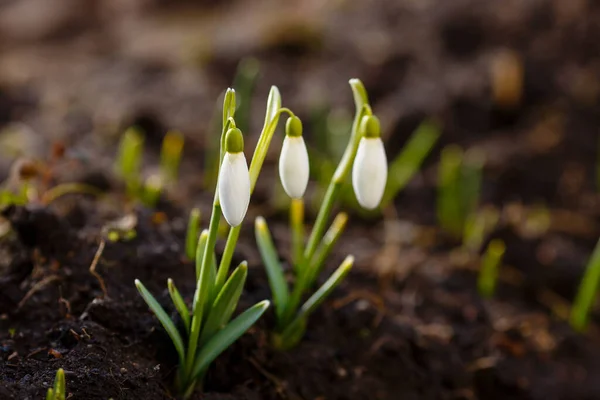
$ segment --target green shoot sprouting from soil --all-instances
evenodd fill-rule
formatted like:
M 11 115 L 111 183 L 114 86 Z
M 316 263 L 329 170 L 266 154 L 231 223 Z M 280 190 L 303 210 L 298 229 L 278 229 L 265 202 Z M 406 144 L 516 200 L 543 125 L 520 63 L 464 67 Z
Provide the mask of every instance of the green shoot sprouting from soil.
M 389 168 L 388 181 L 382 202 L 382 208 L 387 205 L 403 190 L 413 177 L 419 170 L 423 162 L 435 145 L 440 135 L 440 128 L 434 121 L 426 120 L 419 125 L 400 153 L 390 164 Z
M 343 231 L 347 221 L 346 213 L 339 213 L 327 231 L 326 227 L 334 204 L 338 200 L 342 187 L 352 168 L 352 183 L 359 202 L 366 208 L 372 209 L 379 206 L 387 179 L 387 161 L 380 136 L 379 122 L 372 114 L 365 88 L 358 79 L 350 80 L 356 106 L 356 113 L 349 142 L 330 183 L 307 243 L 304 234 L 304 192 L 308 183 L 309 167 L 308 155 L 302 137 L 302 126 L 298 118 L 292 115 L 286 125 L 286 136 L 280 157 L 279 172 L 284 189 L 291 199 L 290 218 L 292 245 L 293 270 L 296 279 L 292 289 L 288 287 L 276 248 L 264 218 L 258 217 L 255 222 L 255 235 L 266 270 L 273 298 L 277 322 L 272 338 L 274 346 L 281 349 L 288 349 L 294 346 L 301 340 L 305 333 L 308 317 L 343 280 L 353 266 L 354 257 L 348 256 L 324 284 L 303 302 L 305 294 L 312 289 L 333 247 Z
M 189 219 L 188 224 L 186 236 L 186 248 L 185 246 L 186 255 L 190 260 L 194 260 L 196 254 L 199 235 L 200 227 L 200 222 L 201 214 L 199 208 L 195 208 L 191 210 Z
M 183 135 L 177 131 L 169 131 L 165 136 L 162 143 L 161 152 L 161 158 L 160 165 L 161 175 L 164 180 L 168 182 L 175 182 L 178 180 L 179 166 L 181 159 L 184 143 Z
M 190 256 L 194 249 L 197 285 L 190 310 L 172 280 L 168 279 L 168 288 L 173 304 L 185 326 L 185 335 L 181 334 L 166 312 L 139 280 L 134 283 L 142 296 L 171 338 L 179 357 L 179 367 L 176 377 L 175 386 L 185 399 L 189 398 L 201 383 L 206 372 L 213 360 L 251 327 L 262 315 L 270 304 L 267 300 L 258 303 L 230 321 L 236 308 L 247 277 L 247 265 L 244 261 L 230 274 L 230 266 L 243 220 L 271 140 L 277 126 L 281 112 L 290 111 L 281 108 L 281 99 L 277 87 L 272 87 L 268 101 L 264 126 L 249 169 L 245 159 L 243 137 L 235 122 L 235 92 L 231 89 L 227 90 L 224 100 L 220 150 L 221 165 L 209 225 L 198 237 L 200 215 L 196 209 L 191 213 L 186 244 L 186 254 Z M 222 212 L 230 227 L 223 254 L 218 267 L 215 253 L 215 247 Z M 191 244 L 193 240 L 197 240 L 197 246 Z
M 445 231 L 456 238 L 461 238 L 466 247 L 471 248 L 483 242 L 485 236 L 495 225 L 494 213 L 487 211 L 480 216 L 478 210 L 480 199 L 482 180 L 482 173 L 485 160 L 484 154 L 476 148 L 470 150 L 465 153 L 458 145 L 448 145 L 442 151 L 439 166 L 438 181 L 437 213 L 440 224 Z
M 482 258 L 481 263 L 478 280 L 478 289 L 481 296 L 485 298 L 490 298 L 494 295 L 498 278 L 499 270 L 505 251 L 505 245 L 503 241 L 499 239 L 494 239 L 489 244 Z
M 590 311 L 594 303 L 598 289 L 600 285 L 600 240 L 595 248 L 593 253 L 588 263 L 572 308 L 570 318 L 570 323 L 573 328 L 579 332 L 584 331 L 587 326 Z
M 64 370 L 62 368 L 57 370 L 54 382 L 53 388 L 49 388 L 46 396 L 46 400 L 66 400 L 66 387 Z
M 129 197 L 136 197 L 142 184 L 141 173 L 141 165 L 144 140 L 144 136 L 137 128 L 131 127 L 125 131 L 119 144 L 118 156 L 116 163 L 116 170 L 125 183 Z

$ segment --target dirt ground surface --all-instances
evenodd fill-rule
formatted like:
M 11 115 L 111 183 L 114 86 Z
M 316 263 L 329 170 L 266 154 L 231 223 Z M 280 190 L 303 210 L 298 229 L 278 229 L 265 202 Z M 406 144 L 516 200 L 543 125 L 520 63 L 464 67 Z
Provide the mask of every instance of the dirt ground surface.
M 68 195 L 50 203 L 11 207 L 1 212 L 14 231 L 0 240 L 0 399 L 42 399 L 58 368 L 65 370 L 70 399 L 173 399 L 170 387 L 177 360 L 169 339 L 132 284 L 138 277 L 175 317 L 166 288 L 167 278 L 173 278 L 186 301 L 192 302 L 195 268 L 183 257 L 186 216 L 192 206 L 200 207 L 207 222 L 212 196 L 201 180 L 206 139 L 219 94 L 231 84 L 239 60 L 250 55 L 260 60 L 260 73 L 254 94 L 248 148 L 256 142 L 270 85 L 278 85 L 285 105 L 307 121 L 312 108 L 324 104 L 353 111 L 348 79 L 356 76 L 363 81 L 382 124 L 389 158 L 396 156 L 415 127 L 426 117 L 436 119 L 444 129 L 441 138 L 420 172 L 381 217 L 365 218 L 352 212 L 349 227 L 327 264 L 331 270 L 350 252 L 358 260 L 348 279 L 310 320 L 306 336 L 297 348 L 282 353 L 270 348 L 267 334 L 275 321 L 271 311 L 215 362 L 197 399 L 423 400 L 427 399 L 600 400 L 600 345 L 597 310 L 587 334 L 576 334 L 564 321 L 587 261 L 600 234 L 596 170 L 600 116 L 600 2 L 589 0 L 430 1 L 310 1 L 287 4 L 271 1 L 146 1 L 4 0 L 0 6 L 0 179 L 7 180 L 14 153 L 46 160 L 45 188 L 61 182 L 86 182 L 102 191 L 104 196 Z M 483 149 L 487 155 L 482 201 L 501 210 L 500 224 L 490 237 L 504 239 L 507 249 L 497 294 L 491 301 L 477 295 L 477 258 L 466 259 L 453 240 L 440 231 L 435 218 L 436 171 L 440 149 L 450 143 Z M 154 211 L 129 202 L 111 169 L 120 133 L 134 123 L 146 131 L 145 172 L 158 162 L 161 139 L 169 128 L 181 130 L 187 138 L 180 180 Z M 269 205 L 276 179 L 277 139 L 259 182 L 233 261 L 247 260 L 251 269 L 239 309 L 271 296 L 250 223 L 259 213 L 267 217 L 279 248 L 290 248 L 286 216 Z M 104 237 L 102 228 L 128 214 L 137 217 L 136 238 L 104 244 L 94 275 L 88 271 Z M 540 230 L 531 216 L 542 206 L 549 211 L 549 224 Z

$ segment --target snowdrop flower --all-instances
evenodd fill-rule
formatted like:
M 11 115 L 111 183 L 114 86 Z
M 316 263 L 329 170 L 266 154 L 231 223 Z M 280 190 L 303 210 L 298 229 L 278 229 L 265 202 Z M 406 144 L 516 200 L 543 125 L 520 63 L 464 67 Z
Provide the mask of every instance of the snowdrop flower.
M 279 171 L 280 179 L 285 191 L 291 198 L 296 199 L 302 198 L 306 190 L 309 178 L 309 159 L 306 146 L 302 136 L 302 124 L 299 118 L 292 116 L 286 121 L 286 136 L 283 143 L 281 154 L 279 160 Z
M 380 137 L 380 125 L 378 119 L 374 116 L 365 116 L 362 121 L 361 125 L 362 137 L 360 140 L 352 172 L 352 182 L 355 194 L 360 205 L 364 208 L 369 209 L 373 209 L 377 207 L 381 201 L 387 181 L 387 159 L 383 143 Z
M 240 225 L 244 218 L 248 208 L 250 197 L 250 179 L 249 172 L 245 156 L 243 152 L 243 139 L 241 131 L 234 127 L 227 132 L 225 140 L 225 153 L 219 173 L 218 186 L 219 199 L 223 214 L 230 226 L 234 227 Z

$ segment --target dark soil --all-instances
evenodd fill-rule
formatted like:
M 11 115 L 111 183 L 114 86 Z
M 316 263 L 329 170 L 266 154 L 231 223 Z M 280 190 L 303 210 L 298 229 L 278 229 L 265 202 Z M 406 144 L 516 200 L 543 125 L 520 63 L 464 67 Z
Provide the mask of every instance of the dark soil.
M 298 347 L 286 353 L 272 350 L 267 337 L 274 318 L 270 312 L 213 364 L 199 399 L 311 399 L 600 400 L 600 346 L 597 310 L 587 335 L 575 333 L 565 321 L 565 310 L 573 297 L 588 258 L 600 234 L 600 198 L 595 191 L 600 107 L 600 5 L 594 1 L 403 1 L 307 3 L 302 6 L 269 5 L 267 1 L 211 2 L 91 2 L 88 9 L 75 0 L 57 0 L 51 13 L 37 0 L 0 2 L 0 128 L 21 121 L 29 127 L 9 139 L 25 154 L 47 160 L 43 185 L 79 181 L 99 187 L 105 196 L 65 196 L 48 205 L 32 204 L 2 211 L 14 230 L 0 241 L 0 399 L 42 399 L 58 368 L 65 369 L 71 399 L 168 399 L 176 362 L 170 341 L 135 289 L 133 279 L 139 278 L 175 317 L 166 289 L 167 278 L 172 278 L 187 301 L 192 301 L 194 267 L 183 255 L 186 214 L 192 205 L 200 206 L 207 221 L 212 193 L 202 188 L 203 147 L 218 93 L 230 84 L 239 58 L 252 54 L 261 61 L 251 132 L 259 130 L 268 86 L 278 84 L 286 104 L 306 120 L 312 108 L 323 101 L 352 110 L 347 78 L 361 77 L 384 126 L 389 157 L 394 156 L 423 117 L 435 117 L 445 130 L 423 169 L 382 217 L 363 220 L 356 214 L 327 266 L 332 269 L 350 252 L 358 259 L 348 279 L 311 319 L 307 335 Z M 487 158 L 482 200 L 501 209 L 501 223 L 492 236 L 504 239 L 508 247 L 495 299 L 483 301 L 476 291 L 477 258 L 466 259 L 437 227 L 435 216 L 435 177 L 440 148 L 449 143 L 484 148 Z M 119 131 L 134 122 L 147 132 L 146 169 L 156 164 L 161 139 L 168 128 L 182 129 L 187 139 L 180 184 L 153 211 L 129 203 L 110 171 Z M 275 175 L 273 163 L 266 164 L 233 261 L 248 260 L 251 269 L 239 309 L 271 296 L 249 222 L 259 213 L 266 214 L 281 250 L 290 247 L 284 214 L 269 212 Z M 106 243 L 93 276 L 89 270 L 103 237 L 103 227 L 127 214 L 137 215 L 136 238 Z M 523 71 L 522 84 L 502 75 L 499 86 L 516 85 L 520 97 L 498 96 L 490 72 L 509 48 Z M 550 212 L 550 226 L 535 230 L 528 215 L 542 204 Z M 6 141 L 0 141 L 0 175 L 6 178 L 12 158 Z M 65 157 L 52 156 L 51 145 L 66 146 Z

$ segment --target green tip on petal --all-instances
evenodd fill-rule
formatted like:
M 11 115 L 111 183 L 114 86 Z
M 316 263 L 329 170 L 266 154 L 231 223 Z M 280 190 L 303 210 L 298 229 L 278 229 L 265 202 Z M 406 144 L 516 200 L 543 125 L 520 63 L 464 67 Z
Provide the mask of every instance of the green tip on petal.
M 298 137 L 302 136 L 302 133 L 303 129 L 301 120 L 297 117 L 296 116 L 293 116 L 289 117 L 286 123 L 286 135 L 292 137 Z
M 380 137 L 381 129 L 379 120 L 376 116 L 372 115 L 368 115 L 363 118 L 361 122 L 361 131 L 363 137 L 372 138 L 376 138 Z
M 225 151 L 229 153 L 238 153 L 243 152 L 244 144 L 242 133 L 239 129 L 233 128 L 228 130 L 226 134 L 225 141 Z

